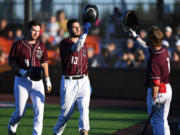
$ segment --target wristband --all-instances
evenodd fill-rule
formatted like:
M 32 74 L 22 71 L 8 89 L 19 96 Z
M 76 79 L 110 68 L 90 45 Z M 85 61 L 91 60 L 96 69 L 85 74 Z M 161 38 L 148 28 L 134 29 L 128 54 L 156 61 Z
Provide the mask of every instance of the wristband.
M 50 77 L 46 77 L 45 79 L 46 83 L 49 82 L 50 82 Z

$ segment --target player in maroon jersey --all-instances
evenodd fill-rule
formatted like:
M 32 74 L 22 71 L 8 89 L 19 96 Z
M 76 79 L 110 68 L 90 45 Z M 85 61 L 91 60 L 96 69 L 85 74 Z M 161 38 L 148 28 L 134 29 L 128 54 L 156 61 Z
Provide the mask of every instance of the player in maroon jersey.
M 169 113 L 171 99 L 172 97 L 172 92 L 171 87 L 169 83 L 170 79 L 170 57 L 166 48 L 162 46 L 163 34 L 161 30 L 157 27 L 153 25 L 148 33 L 148 37 L 147 42 L 145 42 L 141 39 L 139 37 L 136 33 L 136 32 L 131 29 L 130 30 L 130 31 L 132 35 L 141 45 L 145 47 L 149 46 L 150 58 L 149 56 L 147 67 L 146 85 L 148 88 L 147 102 L 148 110 L 148 114 L 152 114 L 151 113 L 153 109 L 154 111 L 151 121 L 151 124 L 153 128 L 153 134 L 156 135 L 170 135 L 170 131 L 167 118 Z
M 43 44 L 38 40 L 40 31 L 40 23 L 36 21 L 30 21 L 28 24 L 28 36 L 23 39 L 18 41 L 13 44 L 9 55 L 9 66 L 15 71 L 16 75 L 14 81 L 14 88 L 15 104 L 16 108 L 12 115 L 8 125 L 8 134 L 11 135 L 15 135 L 20 120 L 23 116 L 25 112 L 26 108 L 26 104 L 29 96 L 30 96 L 32 101 L 34 113 L 34 118 L 33 135 L 41 135 L 43 126 L 43 120 L 44 106 L 45 98 L 44 91 L 44 87 L 41 74 L 42 71 L 40 71 L 40 76 L 38 76 L 38 78 L 32 78 L 33 76 L 37 76 L 37 71 L 33 71 L 32 70 L 30 74 L 30 69 L 37 70 L 35 69 L 40 69 L 42 68 L 44 70 L 45 79 L 48 92 L 52 91 L 51 90 L 51 84 L 48 71 L 48 61 L 46 49 L 44 44 Z
M 81 33 L 81 29 L 79 21 L 76 19 L 72 19 L 68 21 L 67 26 L 70 36 L 62 41 L 60 44 L 60 55 L 62 62 L 63 75 L 62 76 L 60 89 L 61 109 L 61 113 L 59 116 L 58 121 L 54 127 L 54 134 L 57 135 L 61 135 L 63 132 L 66 125 L 66 123 L 70 117 L 73 113 L 76 103 L 78 106 L 79 111 L 80 115 L 79 122 L 79 127 L 80 135 L 88 135 L 89 125 L 89 109 L 90 95 L 91 91 L 90 84 L 88 76 L 88 72 L 87 63 L 88 59 L 87 54 L 87 48 L 84 43 L 86 39 L 88 32 L 89 28 L 91 27 L 91 23 L 88 22 L 84 23 L 84 28 L 83 33 Z

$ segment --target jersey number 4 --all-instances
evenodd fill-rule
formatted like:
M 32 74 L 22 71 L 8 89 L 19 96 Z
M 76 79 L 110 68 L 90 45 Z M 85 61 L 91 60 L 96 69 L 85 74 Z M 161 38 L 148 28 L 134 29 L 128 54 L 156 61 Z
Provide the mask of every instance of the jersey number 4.
M 72 56 L 71 60 L 71 64 L 75 64 L 75 66 L 78 62 L 78 57 Z

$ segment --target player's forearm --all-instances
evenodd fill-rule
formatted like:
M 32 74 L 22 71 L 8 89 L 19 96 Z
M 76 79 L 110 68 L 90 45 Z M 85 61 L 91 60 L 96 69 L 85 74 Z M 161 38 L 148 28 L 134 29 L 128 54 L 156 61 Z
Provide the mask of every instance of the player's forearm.
M 155 98 L 158 96 L 159 88 L 159 86 L 152 86 L 152 97 Z
M 145 48 L 147 47 L 146 42 L 142 40 L 136 32 L 137 31 L 135 31 L 131 29 L 129 29 L 130 34 L 134 37 L 132 38 L 135 38 L 140 45 Z
M 71 50 L 74 52 L 79 52 L 80 50 L 84 45 L 87 35 L 88 34 L 83 33 L 80 37 L 78 41 L 72 46 Z
M 149 46 L 146 45 L 146 42 L 144 41 L 139 37 L 136 39 L 139 44 L 143 47 L 145 48 Z
M 44 69 L 44 72 L 45 78 L 49 77 L 49 76 L 48 63 L 43 63 L 42 65 Z

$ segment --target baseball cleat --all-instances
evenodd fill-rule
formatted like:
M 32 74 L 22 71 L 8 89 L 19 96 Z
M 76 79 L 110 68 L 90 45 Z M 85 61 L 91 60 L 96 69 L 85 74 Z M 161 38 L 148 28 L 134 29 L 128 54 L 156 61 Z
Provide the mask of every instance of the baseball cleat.
M 86 130 L 81 130 L 80 133 L 80 135 L 88 135 L 88 131 Z

